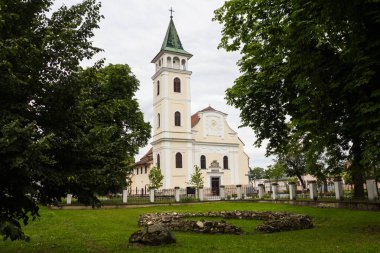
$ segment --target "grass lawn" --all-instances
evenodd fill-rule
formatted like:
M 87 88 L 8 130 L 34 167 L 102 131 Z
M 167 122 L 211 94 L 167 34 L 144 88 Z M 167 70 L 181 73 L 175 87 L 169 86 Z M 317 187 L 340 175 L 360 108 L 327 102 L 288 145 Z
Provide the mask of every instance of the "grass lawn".
M 239 202 L 216 202 L 200 204 L 176 206 L 158 206 L 123 209 L 71 210 L 50 210 L 42 208 L 41 217 L 38 221 L 32 222 L 25 229 L 26 234 L 31 236 L 31 242 L 22 242 L 0 241 L 0 252 L 50 252 L 163 252 L 234 252 L 238 253 L 253 252 L 380 252 L 380 212 L 357 211 L 342 209 L 327 209 L 295 206 L 282 204 Z M 260 222 L 253 220 L 228 220 L 226 221 L 243 228 L 245 235 L 213 235 L 173 232 L 178 244 L 167 246 L 138 248 L 128 246 L 128 239 L 131 234 L 139 229 L 137 222 L 140 214 L 152 212 L 189 212 L 222 211 L 224 210 L 285 211 L 306 214 L 312 217 L 316 228 L 305 230 L 267 234 L 255 232 L 254 228 Z

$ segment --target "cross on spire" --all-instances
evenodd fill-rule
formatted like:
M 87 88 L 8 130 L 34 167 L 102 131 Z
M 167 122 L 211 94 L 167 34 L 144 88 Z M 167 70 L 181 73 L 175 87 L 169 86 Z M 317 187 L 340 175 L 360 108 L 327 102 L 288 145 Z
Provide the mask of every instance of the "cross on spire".
M 171 9 L 168 10 L 171 12 L 170 18 L 172 19 L 173 17 L 172 13 L 175 11 L 172 9 L 172 6 Z

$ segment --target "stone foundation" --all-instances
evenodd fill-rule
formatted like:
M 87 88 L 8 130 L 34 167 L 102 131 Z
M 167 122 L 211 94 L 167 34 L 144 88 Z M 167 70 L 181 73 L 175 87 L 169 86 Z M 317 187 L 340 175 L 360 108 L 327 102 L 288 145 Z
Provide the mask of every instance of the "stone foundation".
M 311 219 L 308 215 L 295 214 L 283 212 L 266 212 L 244 211 L 221 211 L 219 212 L 208 212 L 186 213 L 151 213 L 140 216 L 138 223 L 139 226 L 150 226 L 154 224 L 162 224 L 173 231 L 194 232 L 216 234 L 214 233 L 235 234 L 242 234 L 241 228 L 235 226 L 227 223 L 223 220 L 219 222 L 217 221 L 209 221 L 201 220 L 196 221 L 184 219 L 191 217 L 219 217 L 225 219 L 241 219 L 262 220 L 266 222 L 258 226 L 255 230 L 266 233 L 294 230 L 313 228 L 313 224 Z

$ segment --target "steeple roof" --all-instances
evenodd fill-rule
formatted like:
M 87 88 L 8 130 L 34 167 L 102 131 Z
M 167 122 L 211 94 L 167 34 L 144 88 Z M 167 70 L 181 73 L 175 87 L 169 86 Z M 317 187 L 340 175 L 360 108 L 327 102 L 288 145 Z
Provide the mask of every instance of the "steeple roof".
M 161 49 L 162 50 L 170 51 L 179 53 L 188 54 L 190 54 L 186 51 L 185 51 L 183 47 L 177 32 L 172 18 L 171 17 L 169 24 L 163 43 Z
M 158 56 L 162 53 L 166 51 L 167 52 L 177 53 L 191 57 L 193 55 L 186 51 L 185 51 L 183 47 L 179 37 L 172 18 L 171 16 L 168 28 L 163 42 L 161 48 L 160 52 L 158 53 L 152 61 L 152 63 L 156 60 Z

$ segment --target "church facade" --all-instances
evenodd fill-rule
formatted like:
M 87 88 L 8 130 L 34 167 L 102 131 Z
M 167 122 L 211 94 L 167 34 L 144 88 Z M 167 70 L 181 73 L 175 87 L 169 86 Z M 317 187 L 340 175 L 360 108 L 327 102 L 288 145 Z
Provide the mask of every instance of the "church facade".
M 131 187 L 131 190 L 146 191 L 149 181 L 148 177 L 149 171 L 153 166 L 159 166 L 164 177 L 163 188 L 168 189 L 176 187 L 187 188 L 191 176 L 195 170 L 195 165 L 202 169 L 205 187 L 218 188 L 222 185 L 229 185 L 248 184 L 249 158 L 243 149 L 244 144 L 239 138 L 237 134 L 227 123 L 227 114 L 217 110 L 209 106 L 191 116 L 191 86 L 190 79 L 192 73 L 189 69 L 188 64 L 192 54 L 184 50 L 171 17 L 169 25 L 160 52 L 151 60 L 155 65 L 155 72 L 152 77 L 153 83 L 153 109 L 154 115 L 152 148 L 135 164 Z

